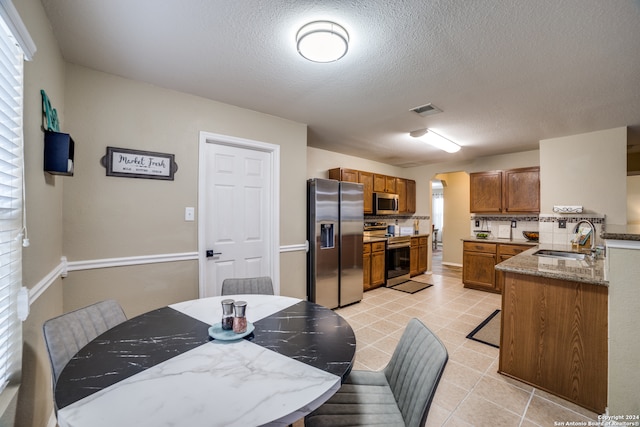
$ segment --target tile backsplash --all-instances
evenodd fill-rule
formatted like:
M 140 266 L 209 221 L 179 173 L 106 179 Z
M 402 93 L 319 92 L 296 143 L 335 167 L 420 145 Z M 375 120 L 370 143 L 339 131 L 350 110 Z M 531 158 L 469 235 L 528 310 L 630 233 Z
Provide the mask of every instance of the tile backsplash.
M 541 214 L 537 216 L 507 216 L 472 214 L 470 224 L 470 232 L 481 229 L 490 231 L 493 238 L 498 238 L 501 227 L 510 227 L 513 220 L 516 221 L 516 227 L 511 230 L 513 239 L 524 239 L 522 231 L 539 231 L 539 242 L 545 244 L 556 244 L 565 245 L 570 244 L 575 235 L 574 232 L 575 227 L 580 220 L 586 219 L 592 222 L 596 228 L 596 244 L 601 244 L 599 237 L 604 229 L 606 215 L 591 213 L 582 213 L 580 214 Z M 560 228 L 561 221 L 566 221 L 566 228 Z M 479 221 L 480 226 L 476 226 L 476 221 Z

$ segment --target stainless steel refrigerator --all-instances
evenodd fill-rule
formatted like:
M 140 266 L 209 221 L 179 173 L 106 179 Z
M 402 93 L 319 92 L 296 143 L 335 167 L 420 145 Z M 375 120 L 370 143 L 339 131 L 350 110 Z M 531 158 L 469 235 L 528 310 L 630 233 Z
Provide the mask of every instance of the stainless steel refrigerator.
M 309 247 L 307 262 L 307 290 L 309 300 L 329 308 L 341 307 L 360 301 L 363 293 L 363 251 L 362 247 L 364 218 L 363 211 L 363 188 L 362 184 L 323 179 L 310 179 L 307 184 L 308 190 L 307 199 L 308 203 L 307 236 Z

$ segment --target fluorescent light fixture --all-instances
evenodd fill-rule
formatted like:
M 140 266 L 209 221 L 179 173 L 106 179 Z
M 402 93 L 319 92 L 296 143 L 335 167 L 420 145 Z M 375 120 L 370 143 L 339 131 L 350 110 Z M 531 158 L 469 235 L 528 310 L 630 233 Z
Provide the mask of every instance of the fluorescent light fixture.
M 349 36 L 346 30 L 341 26 L 333 22 L 327 21 L 314 21 L 301 27 L 296 36 L 297 48 L 298 52 L 305 58 L 314 62 L 324 63 L 336 61 L 344 56 L 348 50 Z
M 416 138 L 433 146 L 449 153 L 454 153 L 460 150 L 462 147 L 427 128 L 410 132 L 410 136 Z

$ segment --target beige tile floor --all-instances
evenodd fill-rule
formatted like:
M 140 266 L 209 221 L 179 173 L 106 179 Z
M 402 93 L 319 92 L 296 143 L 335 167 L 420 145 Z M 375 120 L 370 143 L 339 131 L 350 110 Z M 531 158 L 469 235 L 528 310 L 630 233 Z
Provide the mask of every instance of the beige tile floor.
M 497 374 L 499 349 L 467 339 L 466 335 L 495 310 L 500 307 L 500 295 L 462 288 L 459 268 L 433 268 L 435 273 L 418 276 L 413 279 L 433 283 L 432 287 L 413 294 L 409 294 L 386 288 L 379 288 L 366 292 L 361 302 L 335 311 L 350 323 L 356 334 L 357 346 L 354 369 L 379 370 L 386 365 L 410 317 L 417 317 L 433 330 L 446 345 L 449 355 L 449 361 L 435 396 L 427 421 L 426 426 L 506 426 L 510 427 L 553 426 L 557 423 L 596 421 L 598 415 L 528 385 Z

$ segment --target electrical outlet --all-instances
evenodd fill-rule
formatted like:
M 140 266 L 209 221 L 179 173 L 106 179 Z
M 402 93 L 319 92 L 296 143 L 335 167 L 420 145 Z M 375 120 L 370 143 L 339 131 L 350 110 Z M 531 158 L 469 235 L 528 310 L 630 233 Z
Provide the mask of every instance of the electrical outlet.
M 195 214 L 195 210 L 194 207 L 186 207 L 185 210 L 185 221 L 194 221 Z
M 511 223 L 511 228 L 517 228 L 517 222 L 516 220 L 512 220 Z
M 562 219 L 558 220 L 558 227 L 561 229 L 566 229 L 566 225 L 567 221 L 566 219 Z
M 479 220 L 475 220 L 475 227 L 479 227 L 480 226 L 480 222 Z

